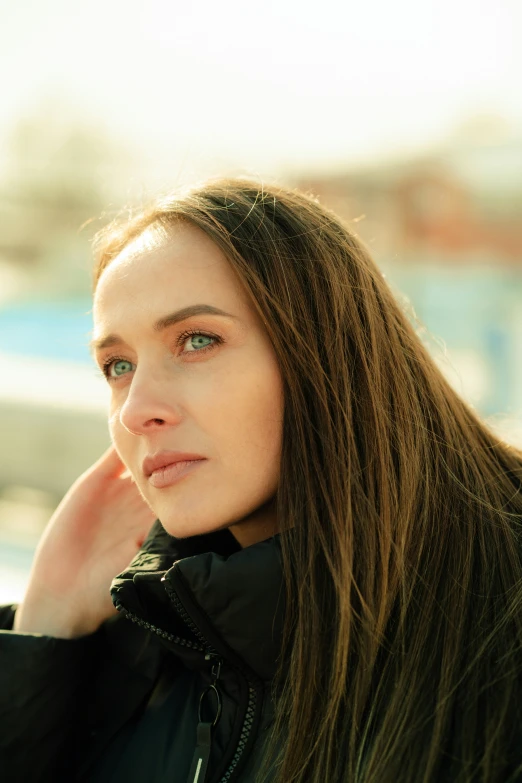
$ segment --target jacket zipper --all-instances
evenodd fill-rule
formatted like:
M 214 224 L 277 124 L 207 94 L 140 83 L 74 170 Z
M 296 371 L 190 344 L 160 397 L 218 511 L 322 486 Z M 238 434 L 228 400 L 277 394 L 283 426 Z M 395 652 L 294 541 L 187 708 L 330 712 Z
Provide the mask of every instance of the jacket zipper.
M 162 576 L 167 594 L 185 623 L 201 643 L 195 642 L 175 635 L 147 622 L 128 610 L 119 602 L 115 603 L 116 609 L 125 617 L 134 623 L 173 643 L 205 653 L 205 660 L 214 660 L 212 667 L 213 681 L 211 686 L 207 686 L 201 695 L 200 702 L 211 687 L 215 692 L 218 702 L 218 711 L 213 725 L 216 725 L 220 715 L 220 696 L 217 685 L 223 659 L 206 639 L 185 609 L 176 593 Z M 235 754 L 228 768 L 220 779 L 219 783 L 228 783 L 232 780 L 249 738 L 252 729 L 257 703 L 257 694 L 256 681 L 250 681 L 247 676 L 248 694 L 248 701 L 242 728 Z M 187 783 L 205 783 L 205 776 L 201 777 L 202 768 L 205 763 L 205 755 L 210 753 L 210 730 L 207 725 L 199 721 L 197 735 L 198 742 L 191 767 L 191 772 L 195 774 L 187 779 Z M 200 754 L 201 760 L 199 767 L 197 760 L 193 771 L 194 761 L 200 748 L 204 748 Z
M 199 651 L 203 653 L 205 652 L 205 648 L 201 645 L 188 639 L 171 634 L 156 626 L 145 621 L 125 608 L 121 603 L 117 602 L 115 604 L 116 609 L 127 619 L 131 621 L 135 624 L 148 630 L 165 639 L 178 645 Z
M 255 687 L 248 681 L 248 687 L 249 691 L 247 708 L 237 748 L 234 756 L 228 768 L 218 783 L 228 783 L 233 777 L 234 773 L 241 758 L 251 732 L 257 703 L 257 692 Z
M 237 748 L 231 763 L 218 783 L 227 783 L 231 780 L 243 753 L 252 729 L 257 702 L 257 692 L 255 683 L 246 678 L 248 687 L 248 702 L 242 729 Z M 209 652 L 209 657 L 217 658 L 220 661 L 219 666 L 221 666 L 222 660 L 217 652 L 208 642 L 185 609 L 177 594 L 163 576 L 162 580 L 165 584 L 165 588 L 168 596 L 175 606 L 177 611 L 196 637 L 200 639 Z

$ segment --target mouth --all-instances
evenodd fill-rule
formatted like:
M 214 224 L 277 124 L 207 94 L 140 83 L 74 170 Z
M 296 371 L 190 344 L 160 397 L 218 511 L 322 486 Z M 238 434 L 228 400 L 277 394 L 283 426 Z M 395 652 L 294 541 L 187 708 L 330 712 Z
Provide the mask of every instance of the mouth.
M 157 489 L 160 489 L 171 486 L 190 474 L 195 470 L 203 463 L 208 460 L 202 458 L 190 460 L 181 460 L 162 466 L 151 472 L 147 478 L 149 483 Z
M 148 479 L 154 472 L 158 470 L 179 462 L 195 461 L 205 459 L 201 454 L 170 450 L 162 450 L 153 455 L 146 457 L 143 462 L 142 469 L 144 476 Z

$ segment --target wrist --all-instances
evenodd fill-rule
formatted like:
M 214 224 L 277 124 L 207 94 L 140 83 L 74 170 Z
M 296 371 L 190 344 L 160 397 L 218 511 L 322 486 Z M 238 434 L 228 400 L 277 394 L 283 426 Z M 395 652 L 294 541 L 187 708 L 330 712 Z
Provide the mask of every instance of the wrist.
M 58 605 L 47 602 L 34 603 L 26 599 L 16 610 L 13 623 L 13 631 L 20 633 L 30 633 L 65 639 L 77 638 L 91 633 L 91 629 L 82 626 L 77 620 L 73 619 L 61 601 Z

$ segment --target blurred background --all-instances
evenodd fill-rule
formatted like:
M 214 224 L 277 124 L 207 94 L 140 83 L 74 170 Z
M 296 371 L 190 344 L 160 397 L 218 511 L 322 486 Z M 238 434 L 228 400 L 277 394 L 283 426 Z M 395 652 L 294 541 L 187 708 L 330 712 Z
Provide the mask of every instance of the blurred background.
M 69 0 L 0 2 L 0 70 L 3 75 L 0 114 L 0 604 L 22 599 L 35 546 L 56 505 L 75 479 L 100 456 L 110 442 L 106 423 L 107 387 L 89 356 L 91 235 L 125 206 L 145 202 L 157 192 L 219 174 L 244 174 L 305 188 L 349 221 L 368 246 L 403 306 L 423 324 L 422 337 L 452 384 L 505 439 L 522 446 L 522 49 L 522 5 L 519 0 L 367 0 L 358 4 L 343 0 L 267 0 L 258 6 L 239 1 L 182 3 L 172 0 L 94 0 L 82 4 Z

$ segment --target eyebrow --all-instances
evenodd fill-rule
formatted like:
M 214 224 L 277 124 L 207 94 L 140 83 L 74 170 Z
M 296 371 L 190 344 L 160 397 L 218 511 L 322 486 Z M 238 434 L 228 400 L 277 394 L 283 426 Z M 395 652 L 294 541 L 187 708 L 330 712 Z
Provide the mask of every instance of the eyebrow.
M 229 318 L 237 320 L 238 317 L 222 310 L 214 306 L 205 304 L 196 304 L 181 309 L 160 318 L 154 323 L 152 328 L 156 332 L 162 332 L 173 325 L 194 316 L 203 315 L 215 315 Z M 116 334 L 110 334 L 103 337 L 93 340 L 89 343 L 89 347 L 91 354 L 119 343 L 124 342 L 120 336 Z

